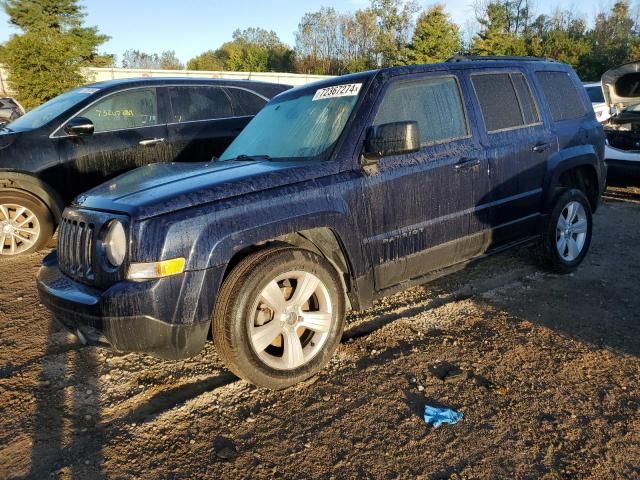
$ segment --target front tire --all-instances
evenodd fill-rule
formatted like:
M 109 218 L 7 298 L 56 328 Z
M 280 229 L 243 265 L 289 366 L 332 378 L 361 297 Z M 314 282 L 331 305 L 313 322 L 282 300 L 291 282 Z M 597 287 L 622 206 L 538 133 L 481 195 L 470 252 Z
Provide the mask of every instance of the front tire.
M 54 227 L 53 217 L 48 207 L 37 197 L 27 192 L 6 192 L 0 192 L 0 258 L 28 254 L 39 250 L 44 247 L 53 235 Z
M 565 191 L 559 196 L 549 217 L 542 237 L 543 264 L 546 269 L 553 272 L 566 274 L 574 270 L 584 259 L 590 246 L 592 233 L 592 213 L 590 204 L 586 196 L 581 190 L 571 189 Z
M 310 251 L 289 247 L 264 250 L 251 255 L 240 262 L 225 280 L 219 294 L 213 321 L 213 336 L 217 351 L 228 368 L 239 377 L 257 385 L 276 390 L 288 387 L 311 377 L 326 365 L 340 342 L 344 326 L 345 306 L 344 292 L 337 272 L 327 260 Z

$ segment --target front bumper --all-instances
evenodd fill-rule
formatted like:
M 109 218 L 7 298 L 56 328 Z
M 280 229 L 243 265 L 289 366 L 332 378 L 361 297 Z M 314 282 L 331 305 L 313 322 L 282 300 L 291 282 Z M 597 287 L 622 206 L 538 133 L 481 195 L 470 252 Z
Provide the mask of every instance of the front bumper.
M 52 313 L 55 319 L 83 342 L 91 345 L 108 346 L 122 352 L 144 352 L 158 357 L 172 359 L 186 358 L 195 355 L 203 348 L 209 332 L 213 303 L 222 273 L 221 268 L 189 272 L 161 279 L 144 282 L 122 281 L 103 291 L 77 282 L 63 274 L 57 266 L 57 258 L 55 253 L 45 259 L 37 277 L 37 285 L 41 301 Z

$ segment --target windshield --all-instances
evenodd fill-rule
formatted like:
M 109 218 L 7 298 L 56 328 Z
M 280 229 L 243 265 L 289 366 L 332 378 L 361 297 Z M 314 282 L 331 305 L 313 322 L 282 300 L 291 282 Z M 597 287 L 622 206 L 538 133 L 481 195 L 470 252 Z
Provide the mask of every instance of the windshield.
M 265 106 L 240 134 L 222 155 L 219 160 L 230 160 L 245 156 L 278 159 L 300 159 L 327 160 L 332 148 L 343 130 L 356 102 L 362 83 L 354 84 L 342 85 L 303 92 L 292 98 L 290 94 L 281 99 L 275 99 Z
M 34 109 L 7 125 L 8 128 L 17 131 L 29 130 L 41 127 L 67 110 L 98 91 L 98 88 L 85 88 L 73 89 L 54 98 Z
M 592 103 L 604 103 L 605 101 L 603 93 L 603 91 L 600 85 L 596 85 L 598 86 L 591 86 L 586 88 L 589 97 Z

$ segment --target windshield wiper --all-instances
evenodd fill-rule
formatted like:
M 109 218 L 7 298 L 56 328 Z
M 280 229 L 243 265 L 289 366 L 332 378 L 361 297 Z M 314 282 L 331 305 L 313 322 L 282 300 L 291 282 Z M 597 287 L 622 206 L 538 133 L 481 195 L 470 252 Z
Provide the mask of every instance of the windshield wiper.
M 272 158 L 268 155 L 251 155 L 241 154 L 232 159 L 235 161 L 254 161 L 267 160 L 268 162 Z

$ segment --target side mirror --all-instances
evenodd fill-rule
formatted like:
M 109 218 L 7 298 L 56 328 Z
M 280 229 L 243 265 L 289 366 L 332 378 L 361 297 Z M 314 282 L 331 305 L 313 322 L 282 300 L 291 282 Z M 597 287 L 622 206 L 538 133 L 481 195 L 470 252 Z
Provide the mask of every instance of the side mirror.
M 418 151 L 420 148 L 420 137 L 418 124 L 414 121 L 405 121 L 385 124 L 370 127 L 367 132 L 364 145 L 364 157 L 369 160 L 374 160 L 382 157 L 394 155 L 406 154 Z
M 75 136 L 83 136 L 92 135 L 94 132 L 94 125 L 92 121 L 87 118 L 83 117 L 75 117 L 69 120 L 64 129 L 67 134 Z

